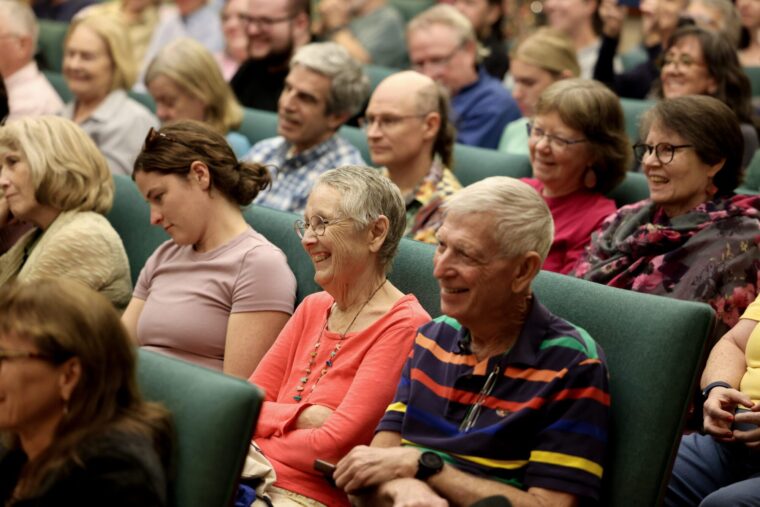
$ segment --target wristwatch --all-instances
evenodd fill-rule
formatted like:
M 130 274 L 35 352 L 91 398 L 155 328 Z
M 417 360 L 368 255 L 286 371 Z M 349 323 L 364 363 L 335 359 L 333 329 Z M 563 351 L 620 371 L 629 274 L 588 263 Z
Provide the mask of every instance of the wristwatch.
M 441 471 L 444 465 L 443 459 L 437 454 L 431 451 L 425 451 L 420 456 L 418 463 L 418 469 L 415 475 L 416 479 L 424 481 Z
M 707 399 L 711 390 L 717 387 L 732 388 L 730 384 L 724 381 L 715 381 L 706 386 L 701 392 L 703 401 Z

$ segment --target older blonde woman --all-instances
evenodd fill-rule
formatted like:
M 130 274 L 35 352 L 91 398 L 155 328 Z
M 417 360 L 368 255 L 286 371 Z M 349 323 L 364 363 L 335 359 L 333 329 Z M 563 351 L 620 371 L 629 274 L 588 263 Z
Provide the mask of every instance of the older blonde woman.
M 17 241 L 0 259 L 0 286 L 12 279 L 33 280 L 53 276 L 62 276 L 78 280 L 108 297 L 115 306 L 123 309 L 129 301 L 131 286 L 128 260 L 120 238 L 103 215 L 111 208 L 114 190 L 113 182 L 104 158 L 90 138 L 71 121 L 57 117 L 37 117 L 12 121 L 0 129 L 0 189 L 2 193 L 0 208 L 7 206 L 13 217 L 34 224 L 34 228 Z
M 526 126 L 533 115 L 535 106 L 542 92 L 550 85 L 559 80 L 578 76 L 580 72 L 575 50 L 570 39 L 552 28 L 542 28 L 519 43 L 511 54 L 510 74 L 514 81 L 512 94 L 518 105 L 523 117 L 508 124 L 502 134 L 498 149 L 505 152 L 528 155 L 528 139 Z
M 174 41 L 162 49 L 147 68 L 145 83 L 157 106 L 157 115 L 162 123 L 175 120 L 186 119 L 202 121 L 225 137 L 238 158 L 243 157 L 251 147 L 246 137 L 232 130 L 239 127 L 243 117 L 242 109 L 221 73 L 213 56 L 203 45 L 193 39 L 183 38 Z
M 296 499 L 299 505 L 349 506 L 346 495 L 328 483 L 313 467 L 316 458 L 335 463 L 353 447 L 370 441 L 375 427 L 393 396 L 396 383 L 418 327 L 430 319 L 413 294 L 401 293 L 386 277 L 405 227 L 404 203 L 397 187 L 377 172 L 366 167 L 344 166 L 321 175 L 308 199 L 303 219 L 295 223 L 296 232 L 315 267 L 314 280 L 325 290 L 305 298 L 249 380 L 264 389 L 267 394 L 253 439 L 273 465 L 277 478 L 273 493 L 276 506 L 283 495 Z
M 136 70 L 132 58 L 130 44 L 123 27 L 111 18 L 100 16 L 87 16 L 72 22 L 66 37 L 63 65 L 63 75 L 75 99 L 64 107 L 62 115 L 80 125 L 93 139 L 106 158 L 112 172 L 130 174 L 134 160 L 139 152 L 144 138 L 149 128 L 158 126 L 158 121 L 147 108 L 127 96 L 125 90 L 130 88 L 135 80 Z

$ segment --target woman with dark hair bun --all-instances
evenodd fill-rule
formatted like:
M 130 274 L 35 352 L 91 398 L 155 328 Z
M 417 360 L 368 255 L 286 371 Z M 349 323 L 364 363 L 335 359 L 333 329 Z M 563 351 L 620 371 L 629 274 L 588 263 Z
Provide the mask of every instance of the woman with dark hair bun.
M 151 224 L 162 227 L 172 239 L 161 245 L 147 261 L 123 318 L 127 328 L 140 345 L 233 375 L 248 378 L 292 313 L 295 297 L 295 279 L 282 252 L 246 223 L 240 207 L 250 204 L 259 192 L 271 183 L 269 173 L 263 165 L 238 161 L 224 137 L 201 122 L 183 120 L 149 132 L 142 150 L 135 163 L 133 178 L 151 208 Z

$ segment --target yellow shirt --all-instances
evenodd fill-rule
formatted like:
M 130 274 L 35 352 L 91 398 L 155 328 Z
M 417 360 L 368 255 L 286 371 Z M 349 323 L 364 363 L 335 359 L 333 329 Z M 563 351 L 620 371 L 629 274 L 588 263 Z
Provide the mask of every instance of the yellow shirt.
M 760 402 L 760 326 L 755 326 L 747 342 L 745 353 L 745 360 L 747 365 L 747 369 L 741 380 L 740 387 L 740 391 L 748 395 L 755 403 Z M 750 304 L 743 314 L 741 318 L 756 321 L 760 321 L 760 296 L 752 303 Z

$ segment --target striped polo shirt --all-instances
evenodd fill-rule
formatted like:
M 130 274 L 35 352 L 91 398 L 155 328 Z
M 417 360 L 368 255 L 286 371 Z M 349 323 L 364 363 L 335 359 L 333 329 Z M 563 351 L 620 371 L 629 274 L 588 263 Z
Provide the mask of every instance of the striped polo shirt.
M 602 351 L 586 331 L 552 314 L 534 298 L 531 309 L 518 339 L 510 351 L 479 362 L 469 350 L 469 331 L 453 319 L 444 315 L 420 328 L 413 348 L 405 365 L 395 398 L 378 426 L 378 431 L 400 432 L 403 444 L 437 452 L 450 464 L 465 472 L 506 483 L 522 489 L 537 487 L 598 499 L 605 455 L 609 420 L 609 404 L 608 375 Z M 468 431 L 460 431 L 460 425 L 477 399 L 489 375 L 498 364 L 500 370 L 490 394 L 486 397 L 474 426 Z

